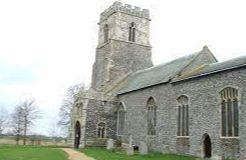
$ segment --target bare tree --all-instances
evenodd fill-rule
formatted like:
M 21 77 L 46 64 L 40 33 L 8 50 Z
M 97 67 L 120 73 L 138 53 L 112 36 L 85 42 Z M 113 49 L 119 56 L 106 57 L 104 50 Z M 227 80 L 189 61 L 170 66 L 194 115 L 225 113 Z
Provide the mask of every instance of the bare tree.
M 59 118 L 58 124 L 62 126 L 66 129 L 70 125 L 71 119 L 71 111 L 73 106 L 75 102 L 78 97 L 78 94 L 82 92 L 85 92 L 86 88 L 84 84 L 82 83 L 78 83 L 80 84 L 76 84 L 69 87 L 66 92 L 65 97 L 63 100 L 62 104 L 59 111 L 59 115 L 60 119 Z
M 16 135 L 16 143 L 18 146 L 20 138 L 20 137 L 23 131 L 23 121 L 22 110 L 21 106 L 16 106 L 12 115 L 11 116 L 11 125 L 13 134 Z
M 40 118 L 40 112 L 36 107 L 34 99 L 29 99 L 31 100 L 26 100 L 23 102 L 22 102 L 16 107 L 12 116 L 12 123 L 13 131 L 16 135 L 16 140 L 17 144 L 19 143 L 20 135 L 23 134 L 23 142 L 24 146 L 26 144 L 26 140 L 27 132 L 30 126 L 32 126 L 35 120 L 39 118 Z
M 24 128 L 23 126 L 23 142 L 24 146 L 26 144 L 26 140 L 27 130 L 28 130 L 30 126 L 32 126 L 35 120 L 40 118 L 40 112 L 37 108 L 35 102 L 35 100 L 33 99 L 29 100 L 27 100 L 20 104 L 21 108 L 22 108 L 23 124 Z
M 2 109 L 0 109 L 0 136 L 4 130 L 7 126 L 8 114 L 6 110 Z

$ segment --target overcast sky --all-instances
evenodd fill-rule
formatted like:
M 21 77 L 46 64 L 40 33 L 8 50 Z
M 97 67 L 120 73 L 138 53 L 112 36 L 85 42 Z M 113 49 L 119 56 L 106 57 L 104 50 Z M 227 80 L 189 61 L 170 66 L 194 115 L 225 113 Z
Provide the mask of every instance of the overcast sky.
M 95 56 L 95 49 L 97 45 L 98 27 L 99 14 L 115 1 L 111 0 L 20 0 L 0 0 L 0 107 L 6 109 L 10 112 L 15 105 L 22 100 L 28 97 L 32 97 L 36 99 L 36 103 L 44 114 L 43 119 L 36 124 L 36 129 L 32 130 L 35 133 L 48 134 L 50 128 L 54 123 L 65 92 L 68 86 L 81 82 L 89 84 L 91 79 L 92 66 Z M 151 19 L 151 43 L 153 47 L 152 51 L 154 64 L 158 64 L 189 54 L 200 51 L 204 45 L 207 45 L 220 62 L 235 57 L 246 55 L 246 2 L 243 0 L 178 0 L 124 0 L 123 3 L 127 3 L 145 8 L 150 9 Z

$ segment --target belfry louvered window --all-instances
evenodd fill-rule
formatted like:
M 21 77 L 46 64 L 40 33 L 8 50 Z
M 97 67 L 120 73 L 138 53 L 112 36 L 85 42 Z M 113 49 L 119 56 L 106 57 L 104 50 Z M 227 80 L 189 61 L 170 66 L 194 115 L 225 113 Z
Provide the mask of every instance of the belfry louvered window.
M 135 40 L 136 36 L 136 26 L 134 22 L 133 21 L 130 25 L 129 30 L 129 39 L 128 40 L 132 42 L 135 42 L 136 38 Z
M 239 109 L 238 94 L 238 90 L 234 88 L 230 87 L 227 87 L 220 92 L 221 98 L 221 121 L 222 125 L 221 130 L 223 138 L 224 137 L 235 137 L 239 136 Z
M 189 100 L 187 96 L 181 95 L 183 96 L 181 96 L 177 99 L 178 103 L 178 117 L 177 132 L 177 136 L 189 136 Z
M 104 27 L 104 42 L 107 42 L 109 37 L 109 29 L 108 24 L 105 24 Z

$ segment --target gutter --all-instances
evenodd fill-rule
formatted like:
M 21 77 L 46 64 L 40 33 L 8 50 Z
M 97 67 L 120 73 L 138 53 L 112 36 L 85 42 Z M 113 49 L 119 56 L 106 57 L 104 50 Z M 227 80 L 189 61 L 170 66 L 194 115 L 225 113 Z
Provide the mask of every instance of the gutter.
M 121 95 L 132 92 L 140 90 L 147 88 L 148 88 L 159 85 L 169 83 L 171 82 L 171 79 L 168 80 L 168 81 L 155 84 L 154 84 L 140 88 L 127 91 L 118 93 L 115 95 Z

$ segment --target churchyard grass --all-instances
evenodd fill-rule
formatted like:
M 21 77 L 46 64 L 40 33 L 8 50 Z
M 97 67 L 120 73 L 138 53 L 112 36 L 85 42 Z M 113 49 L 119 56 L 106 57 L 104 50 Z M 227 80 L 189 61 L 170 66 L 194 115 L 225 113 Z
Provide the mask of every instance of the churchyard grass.
M 82 150 L 82 152 L 89 156 L 94 158 L 97 160 L 195 160 L 196 158 L 190 156 L 186 156 L 170 154 L 164 154 L 166 155 L 159 153 L 150 153 L 147 155 L 142 155 L 136 154 L 131 156 L 127 156 L 124 152 L 115 150 L 111 151 L 107 151 L 106 149 L 98 147 L 90 147 Z
M 5 145 L 4 145 L 0 145 L 0 160 L 68 160 L 68 158 L 67 154 L 62 151 L 61 149 L 57 149 L 44 147 L 26 146 Z

